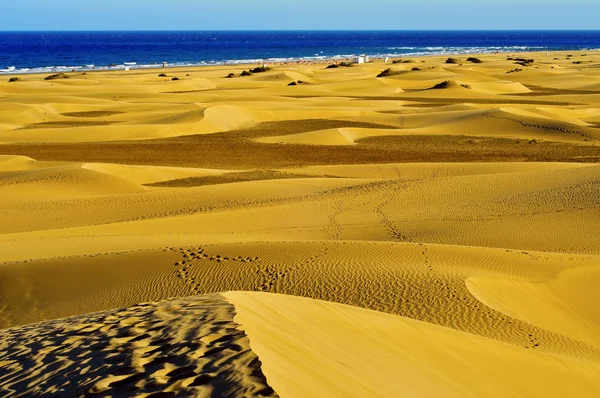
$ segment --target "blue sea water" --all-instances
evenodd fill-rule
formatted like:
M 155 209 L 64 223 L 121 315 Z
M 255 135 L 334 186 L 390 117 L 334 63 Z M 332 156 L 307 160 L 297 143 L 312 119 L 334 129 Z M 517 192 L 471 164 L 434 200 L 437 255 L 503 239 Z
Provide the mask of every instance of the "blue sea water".
M 132 32 L 118 31 L 98 32 L 0 32 L 0 73 L 39 72 L 43 71 L 82 70 L 105 67 L 112 69 L 154 67 L 166 61 L 172 66 L 273 61 L 347 58 L 359 54 L 394 57 L 418 55 L 571 50 L 600 50 L 600 31 L 136 31 Z

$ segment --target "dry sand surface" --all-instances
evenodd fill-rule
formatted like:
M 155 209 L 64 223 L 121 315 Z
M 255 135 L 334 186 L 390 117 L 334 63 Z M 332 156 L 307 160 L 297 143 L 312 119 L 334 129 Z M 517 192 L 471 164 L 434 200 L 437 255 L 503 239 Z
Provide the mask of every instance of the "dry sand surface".
M 323 65 L 290 65 L 240 78 L 244 66 L 199 68 L 156 70 L 67 74 L 68 79 L 44 80 L 45 75 L 26 75 L 16 82 L 0 81 L 0 390 L 0 396 L 66 395 L 71 396 L 252 396 L 595 397 L 600 396 L 600 144 L 600 52 L 510 55 L 536 61 L 523 67 L 505 55 L 480 55 L 481 63 L 445 64 L 445 58 L 429 57 L 398 64 L 375 63 L 328 69 Z M 375 77 L 389 67 L 388 77 Z

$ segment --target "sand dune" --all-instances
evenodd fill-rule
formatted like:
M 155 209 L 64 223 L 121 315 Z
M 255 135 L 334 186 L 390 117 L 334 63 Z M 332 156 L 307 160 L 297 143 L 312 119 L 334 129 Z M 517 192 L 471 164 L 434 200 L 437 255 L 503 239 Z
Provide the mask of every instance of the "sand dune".
M 500 308 L 491 310 L 485 297 L 480 301 L 470 293 L 470 278 L 514 279 L 534 283 L 548 282 L 564 270 L 580 267 L 591 267 L 598 263 L 598 256 L 565 254 L 405 243 L 373 242 L 281 242 L 263 243 L 243 242 L 189 247 L 195 237 L 147 236 L 136 246 L 150 247 L 162 243 L 180 243 L 189 245 L 158 250 L 127 250 L 122 239 L 93 237 L 78 240 L 79 244 L 98 250 L 108 246 L 122 253 L 102 253 L 5 264 L 2 273 L 4 298 L 12 304 L 0 312 L 3 326 L 12 326 L 164 298 L 230 290 L 248 290 L 290 294 L 347 304 L 404 316 L 472 333 L 516 345 L 558 355 L 596 361 L 600 359 L 598 344 L 579 339 L 577 334 L 566 334 L 537 326 Z M 568 293 L 585 301 L 587 293 L 572 287 Z M 46 282 L 59 272 L 62 277 L 50 285 Z M 47 242 L 55 245 L 62 242 L 57 239 Z
M 506 314 L 534 325 L 565 335 L 573 336 L 591 345 L 600 346 L 600 321 L 596 309 L 600 299 L 596 287 L 600 276 L 600 269 L 596 266 L 564 270 L 548 283 L 533 283 L 515 280 L 478 278 L 470 278 L 467 282 L 467 286 L 473 295 L 490 307 Z
M 219 175 L 230 172 L 232 172 L 227 170 L 218 170 L 168 167 L 136 166 L 131 166 L 112 164 L 107 164 L 89 163 L 82 166 L 83 169 L 92 170 L 119 177 L 133 182 L 139 184 L 150 184 L 169 180 Z
M 66 394 L 149 394 L 158 392 L 207 396 L 295 396 L 388 396 L 406 394 L 422 396 L 561 396 L 572 394 L 591 397 L 600 392 L 600 384 L 595 376 L 600 369 L 598 364 L 555 356 L 502 343 L 470 334 L 405 318 L 317 300 L 262 293 L 229 292 L 222 295 L 211 295 L 140 304 L 135 306 L 0 331 L 2 338 L 0 349 L 9 353 L 0 363 L 7 373 L 0 380 L 0 390 L 10 395 L 16 392 Z M 46 367 L 59 368 L 60 375 L 44 371 Z M 27 353 L 39 344 L 44 346 L 32 355 Z
M 600 257 L 600 100 L 599 53 L 588 51 L 587 63 L 575 64 L 562 53 L 510 54 L 536 60 L 528 67 L 502 54 L 478 56 L 483 62 L 446 64 L 446 57 L 424 57 L 399 64 L 372 63 L 332 69 L 322 65 L 275 65 L 268 72 L 239 76 L 249 65 L 71 74 L 68 79 L 44 80 L 45 75 L 25 75 L 17 82 L 0 81 L 0 389 L 0 395 L 132 395 L 169 394 L 209 396 L 599 396 L 600 332 L 598 284 Z M 390 76 L 376 77 L 390 67 Z
M 385 397 L 403 395 L 429 397 L 445 396 L 450 397 L 478 396 L 499 397 L 519 396 L 538 397 L 574 395 L 592 397 L 600 392 L 600 384 L 596 376 L 600 368 L 597 364 L 581 363 L 543 354 L 428 324 L 352 307 L 303 299 L 254 293 L 230 292 L 225 295 L 236 307 L 236 321 L 240 323 L 250 339 L 251 348 L 263 361 L 263 370 L 268 382 L 282 396 L 296 397 L 322 395 L 334 397 L 362 396 Z
M 256 355 L 250 350 L 248 340 L 233 319 L 235 308 L 218 294 L 202 297 L 140 304 L 132 307 L 108 311 L 19 328 L 0 331 L 0 351 L 3 355 L 0 365 L 3 371 L 0 381 L 0 391 L 5 396 L 26 395 L 127 395 L 176 394 L 190 396 L 219 396 L 228 397 L 251 396 L 277 396 L 267 384 Z M 57 369 L 55 374 L 48 369 Z

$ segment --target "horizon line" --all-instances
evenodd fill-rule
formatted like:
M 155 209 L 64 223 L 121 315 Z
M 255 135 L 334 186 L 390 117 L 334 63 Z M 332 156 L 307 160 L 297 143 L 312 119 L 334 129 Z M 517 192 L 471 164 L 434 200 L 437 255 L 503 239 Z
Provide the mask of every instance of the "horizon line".
M 0 30 L 0 33 L 15 32 L 600 32 L 600 29 L 86 29 L 47 29 L 43 30 L 25 29 L 23 30 Z

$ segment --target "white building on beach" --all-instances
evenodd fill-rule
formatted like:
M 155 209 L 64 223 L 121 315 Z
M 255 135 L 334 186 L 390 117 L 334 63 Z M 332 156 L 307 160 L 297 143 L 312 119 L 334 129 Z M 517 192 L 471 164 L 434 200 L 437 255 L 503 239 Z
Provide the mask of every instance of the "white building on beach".
M 361 64 L 370 62 L 370 57 L 366 55 L 363 54 L 363 55 L 353 57 L 353 63 L 357 64 Z

